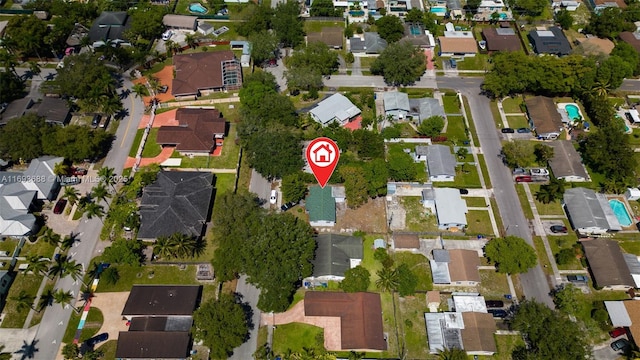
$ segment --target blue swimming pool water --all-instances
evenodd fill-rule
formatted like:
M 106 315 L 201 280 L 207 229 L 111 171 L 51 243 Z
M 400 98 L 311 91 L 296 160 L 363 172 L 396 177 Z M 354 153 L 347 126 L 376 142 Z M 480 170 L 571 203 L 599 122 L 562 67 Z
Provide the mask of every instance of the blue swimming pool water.
M 610 206 L 619 222 L 623 226 L 631 226 L 632 222 L 631 218 L 624 205 L 621 201 L 613 199 L 609 201 Z
M 422 33 L 421 28 L 418 26 L 411 26 L 410 31 L 411 35 L 421 35 Z
M 193 3 L 189 5 L 189 10 L 196 13 L 203 14 L 207 12 L 209 10 L 199 3 Z
M 433 7 L 429 10 L 433 13 L 444 13 L 446 12 L 446 8 L 438 7 Z
M 507 14 L 505 13 L 499 13 L 500 19 L 503 20 L 507 18 Z
M 580 114 L 579 109 L 576 105 L 568 104 L 569 105 L 565 105 L 565 110 L 567 113 L 570 119 L 573 120 L 580 118 Z

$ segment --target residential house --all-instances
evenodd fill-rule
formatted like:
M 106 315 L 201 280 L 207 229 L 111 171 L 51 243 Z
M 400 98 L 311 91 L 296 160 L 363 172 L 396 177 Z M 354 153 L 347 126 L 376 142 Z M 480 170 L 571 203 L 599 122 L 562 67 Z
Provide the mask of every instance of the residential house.
M 636 51 L 640 52 L 640 32 L 637 31 L 633 32 L 625 31 L 627 32 L 621 32 L 619 35 L 620 40 L 621 40 L 632 46 Z
M 175 29 L 195 31 L 197 29 L 198 21 L 197 17 L 193 16 L 183 15 L 170 14 L 166 14 L 163 18 L 162 22 L 165 27 L 169 29 Z
M 422 190 L 422 198 L 423 206 L 430 209 L 430 211 L 436 215 L 438 226 L 440 230 L 457 231 L 463 230 L 467 225 L 466 214 L 468 211 L 465 200 L 461 197 L 458 189 L 452 188 L 432 188 Z
M 628 335 L 628 339 L 637 345 L 640 344 L 640 301 L 637 299 L 622 301 L 604 301 L 605 308 L 607 309 L 613 327 L 623 327 L 627 329 Z
M 564 180 L 567 182 L 583 182 L 591 180 L 584 166 L 580 155 L 575 148 L 573 142 L 566 140 L 561 140 L 548 143 L 554 150 L 554 154 L 548 163 L 553 173 L 554 177 Z
M 456 161 L 449 146 L 445 145 L 431 145 L 428 147 L 427 160 L 427 169 L 429 176 L 429 180 L 433 182 L 450 182 L 454 181 L 456 173 L 455 169 Z
M 477 13 L 482 14 L 491 14 L 495 12 L 501 12 L 505 7 L 505 3 L 501 0 L 482 0 L 479 5 L 477 9 Z
M 406 118 L 411 110 L 409 103 L 409 98 L 407 93 L 395 91 L 390 92 L 385 92 L 383 95 L 383 101 L 385 113 L 386 116 L 391 116 L 397 120 Z
M 628 6 L 627 5 L 624 0 L 589 0 L 591 6 L 596 13 L 600 12 L 601 11 L 606 8 L 612 7 L 617 8 L 624 9 Z
M 181 171 L 177 172 L 161 171 L 158 175 L 156 181 L 144 188 L 139 210 L 141 219 L 141 223 L 138 233 L 138 238 L 145 240 L 154 240 L 161 236 L 169 236 L 176 233 L 197 237 L 203 236 L 206 229 L 206 224 L 209 220 L 214 188 L 214 176 L 211 172 Z
M 350 44 L 350 51 L 353 53 L 380 54 L 388 45 L 387 40 L 382 39 L 377 32 L 366 32 L 360 37 L 354 37 L 349 40 Z
M 29 181 L 22 181 L 22 185 L 28 190 L 35 190 L 37 193 L 37 199 L 52 201 L 56 198 L 60 188 L 60 184 L 57 178 L 57 175 L 54 170 L 56 165 L 63 162 L 65 158 L 50 156 L 44 156 L 32 160 L 28 167 L 24 172 L 23 175 Z M 44 179 L 47 181 L 40 181 Z
M 536 134 L 539 139 L 550 140 L 554 140 L 558 138 L 564 128 L 562 121 L 562 117 L 555 104 L 552 98 L 540 96 L 525 99 L 525 102 L 529 121 L 531 128 Z
M 192 343 L 190 333 L 193 321 L 192 315 L 199 304 L 202 292 L 202 286 L 180 285 L 134 285 L 126 302 L 121 315 L 131 322 L 128 331 L 121 331 L 118 336 L 116 352 L 116 358 L 121 359 L 185 359 L 189 357 Z
M 345 96 L 339 93 L 336 93 L 321 101 L 312 109 L 309 112 L 312 118 L 323 126 L 327 126 L 332 122 L 337 122 L 341 125 L 344 125 L 354 120 L 357 116 L 361 114 L 361 110 L 356 106 Z
M 234 53 L 230 50 L 225 51 L 216 51 L 174 55 L 173 60 L 175 71 L 175 77 L 173 80 L 171 90 L 173 96 L 178 97 L 195 97 L 208 94 L 217 91 L 234 90 L 239 89 L 242 85 L 242 68 L 240 62 L 236 59 Z
M 425 320 L 430 353 L 435 354 L 445 349 L 451 349 L 456 348 L 465 350 L 467 355 L 471 355 L 492 356 L 497 350 L 494 335 L 497 330 L 495 322 L 492 315 L 487 313 L 469 312 L 443 312 L 441 313 L 424 313 Z
M 335 225 L 336 219 L 336 204 L 335 200 L 332 196 L 330 187 L 326 187 L 322 188 L 318 186 L 313 186 L 309 188 L 309 193 L 306 199 L 305 205 L 307 213 L 309 214 L 310 225 L 316 227 L 330 227 Z
M 393 240 L 393 248 L 396 250 L 416 250 L 420 248 L 420 243 L 418 235 L 414 233 L 394 233 L 392 238 Z
M 362 292 L 352 293 L 317 291 L 306 291 L 304 301 L 304 316 L 340 318 L 340 349 L 327 349 L 333 351 L 345 350 L 372 351 L 383 351 L 387 349 L 386 339 L 383 328 L 381 303 L 379 294 Z
M 0 270 L 0 312 L 2 312 L 6 303 L 11 286 L 17 274 L 15 271 Z
M 402 17 L 412 8 L 412 4 L 410 0 L 388 0 L 387 3 L 387 14 Z
M 521 50 L 521 43 L 519 38 L 512 27 L 502 28 L 489 27 L 482 30 L 482 38 L 486 41 L 487 51 L 492 52 L 505 51 L 517 51 Z
M 419 48 L 426 49 L 431 49 L 435 47 L 436 43 L 433 35 L 427 30 L 425 30 L 423 24 L 409 23 L 405 23 L 404 27 L 406 31 L 402 40 L 410 43 L 414 46 Z
M 71 110 L 68 101 L 60 98 L 44 97 L 42 101 L 33 105 L 31 111 L 35 112 L 40 117 L 44 118 L 46 123 L 63 126 L 67 124 L 71 117 Z
M 478 52 L 478 45 L 474 37 L 473 32 L 469 31 L 452 31 L 448 30 L 444 32 L 444 36 L 440 36 L 438 40 L 440 44 L 440 51 L 439 55 L 443 57 L 474 57 Z
M 129 44 L 126 38 L 126 33 L 129 29 L 131 25 L 131 20 L 126 11 L 103 11 L 93 23 L 89 31 L 88 36 L 93 48 L 104 46 L 108 44 L 125 45 Z
M 579 234 L 585 236 L 600 235 L 604 235 L 609 232 L 616 232 L 622 230 L 622 228 L 611 208 L 605 195 L 597 193 L 590 189 L 577 187 L 566 190 L 563 197 L 563 204 L 565 211 L 572 226 Z
M 28 110 L 32 107 L 34 103 L 32 99 L 27 97 L 15 100 L 9 103 L 6 108 L 5 111 L 0 114 L 0 126 L 4 126 L 12 119 L 21 117 L 26 114 Z
M 640 287 L 640 265 L 637 256 L 623 253 L 617 241 L 605 239 L 596 239 L 594 240 L 586 240 L 581 242 L 594 282 L 594 286 L 606 290 L 628 290 L 632 288 Z
M 83 25 L 79 23 L 75 23 L 73 29 L 67 38 L 66 41 L 67 46 L 72 47 L 78 47 L 82 46 L 82 41 L 89 33 L 89 29 Z
M 572 0 L 553 0 L 552 3 L 552 7 L 555 13 L 555 11 L 559 11 L 560 9 L 564 9 L 571 12 L 576 11 L 579 6 L 581 3 L 580 1 Z
M 307 44 L 315 42 L 320 42 L 326 44 L 329 48 L 336 49 L 342 49 L 343 45 L 343 35 L 344 29 L 341 27 L 323 27 L 320 32 L 312 32 L 307 34 Z
M 554 55 L 561 56 L 568 55 L 571 51 L 571 45 L 560 27 L 554 26 L 547 29 L 540 29 L 531 31 L 528 35 L 535 53 L 539 55 Z
M 432 291 L 427 291 L 426 295 L 427 307 L 429 308 L 429 312 L 434 313 L 438 312 L 438 310 L 440 306 L 441 301 L 440 296 L 440 292 L 436 290 L 430 290 Z
M 478 252 L 474 250 L 456 249 L 449 250 L 439 249 L 433 250 L 433 260 L 430 259 L 432 276 L 434 285 L 463 286 L 477 286 L 480 281 L 480 275 L 478 270 L 480 263 Z
M 211 34 L 215 30 L 213 25 L 205 21 L 199 21 L 197 27 L 197 32 L 205 36 Z
M 615 46 L 615 45 L 611 40 L 599 38 L 591 35 L 586 35 L 588 36 L 576 39 L 578 45 L 576 49 L 577 51 L 582 53 L 585 55 L 609 55 Z
M 446 0 L 446 6 L 449 11 L 450 15 L 451 18 L 455 19 L 462 18 L 464 15 L 464 10 L 462 4 L 460 0 Z
M 175 117 L 179 124 L 178 126 L 161 126 L 158 130 L 156 142 L 162 146 L 175 146 L 175 150 L 184 156 L 195 156 L 202 155 L 206 156 L 213 152 L 219 141 L 220 145 L 226 130 L 226 121 L 217 109 L 195 108 L 178 108 Z
M 446 118 L 443 106 L 438 99 L 432 98 L 420 98 L 418 99 L 409 99 L 410 108 L 411 110 L 410 114 L 415 121 L 419 124 L 423 121 L 433 116 L 439 116 L 443 118 Z
M 242 51 L 241 59 L 240 60 L 241 66 L 246 67 L 250 66 L 252 46 L 250 42 L 246 41 L 232 40 L 230 44 L 232 50 L 236 50 L 241 49 Z
M 317 247 L 315 253 L 315 257 L 312 261 L 313 267 L 313 272 L 311 276 L 305 279 L 305 282 L 328 281 L 343 281 L 346 271 L 359 265 L 363 258 L 363 243 L 362 238 L 352 236 L 333 234 L 320 234 L 315 237 Z

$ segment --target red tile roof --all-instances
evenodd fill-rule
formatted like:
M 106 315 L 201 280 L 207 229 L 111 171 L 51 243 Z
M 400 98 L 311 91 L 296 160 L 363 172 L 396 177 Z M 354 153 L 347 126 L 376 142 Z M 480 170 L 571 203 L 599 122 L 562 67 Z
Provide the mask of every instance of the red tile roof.
M 203 109 L 181 108 L 176 111 L 176 119 L 180 125 L 178 126 L 161 126 L 158 131 L 157 139 L 157 143 L 161 145 L 176 145 L 176 150 L 181 151 L 209 152 L 213 150 L 215 146 L 215 136 L 219 137 L 224 136 L 226 124 L 226 120 L 220 116 L 219 110 L 213 109 Z

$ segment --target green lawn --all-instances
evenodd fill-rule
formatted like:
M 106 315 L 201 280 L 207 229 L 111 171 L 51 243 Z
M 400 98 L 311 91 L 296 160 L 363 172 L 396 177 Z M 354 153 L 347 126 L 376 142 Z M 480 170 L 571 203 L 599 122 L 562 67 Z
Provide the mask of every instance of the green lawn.
M 629 140 L 629 144 L 633 146 L 634 147 L 640 147 L 640 128 L 633 128 L 632 133 L 633 134 L 626 135 Z
M 429 89 L 406 88 L 401 88 L 399 91 L 403 92 L 408 94 L 409 98 L 423 98 L 427 97 L 432 98 L 433 96 L 433 90 Z
M 468 141 L 468 136 L 463 116 L 447 116 L 447 127 L 446 131 L 444 135 L 447 136 L 448 140 L 457 145 L 463 145 L 464 141 Z
M 55 247 L 45 242 L 40 240 L 33 242 L 26 240 L 24 245 L 20 252 L 20 257 L 26 257 L 32 255 L 37 255 L 48 258 L 52 258 L 54 253 Z M 11 255 L 15 250 L 19 242 L 17 239 L 11 238 L 0 242 L 0 251 L 7 251 Z
M 101 345 L 100 344 L 98 348 L 104 352 L 103 360 L 104 359 L 106 360 L 115 359 L 116 350 L 117 346 L 117 340 L 109 340 Z
M 524 341 L 521 335 L 494 335 L 496 341 L 497 349 L 497 353 L 492 356 L 491 359 L 500 360 L 512 360 L 512 352 L 519 346 L 524 346 Z
M 273 332 L 273 351 L 275 354 L 284 355 L 289 349 L 293 352 L 301 351 L 305 348 L 312 348 L 320 350 L 324 348 L 323 342 L 317 341 L 323 338 L 323 329 L 315 326 L 299 323 L 291 323 L 289 324 L 278 325 Z
M 31 296 L 35 296 L 44 276 L 29 274 L 18 273 L 9 291 L 7 299 L 6 305 L 3 311 L 5 317 L 0 327 L 5 328 L 22 328 L 30 309 L 29 308 L 18 310 L 16 302 L 10 298 L 15 297 L 22 291 L 24 291 Z M 61 306 L 56 304 L 53 306 Z
M 528 201 L 523 185 L 519 184 L 516 184 L 516 189 L 520 203 L 521 206 L 524 212 L 525 217 L 528 219 L 533 219 L 533 213 Z
M 230 169 L 236 169 L 237 166 L 240 148 L 235 142 L 237 125 L 233 123 L 230 126 L 229 134 L 225 138 L 224 143 L 222 148 L 222 152 L 220 156 L 195 156 L 191 158 L 181 155 L 176 151 L 172 154 L 172 158 L 182 158 L 181 167 L 184 168 L 207 168 Z
M 179 270 L 179 266 L 169 265 L 150 265 L 142 267 L 136 267 L 128 265 L 116 265 L 121 279 L 114 285 L 100 282 L 96 292 L 106 292 L 129 291 L 134 284 L 198 284 L 195 278 L 195 266 L 191 265 L 187 266 L 185 270 Z M 153 277 L 148 276 L 153 273 Z
M 457 95 L 444 95 L 443 98 L 444 110 L 446 114 L 460 114 L 460 107 Z
M 572 234 L 560 236 L 548 236 L 548 241 L 555 257 L 562 249 L 569 249 L 578 242 L 578 236 L 572 233 Z M 567 264 L 562 265 L 558 264 L 558 268 L 561 270 L 582 270 L 583 268 L 581 264 L 579 259 L 573 257 L 572 261 Z M 564 224 L 568 227 L 567 223 Z
M 375 283 L 378 278 L 377 271 L 382 270 L 382 265 L 379 261 L 375 260 L 373 255 L 374 253 L 373 246 L 374 240 L 381 237 L 376 235 L 365 235 L 363 243 L 363 257 L 362 261 L 360 265 L 367 269 L 370 273 L 371 277 L 370 278 L 371 282 L 369 287 L 369 291 L 374 291 L 377 289 Z M 295 302 L 295 295 L 294 300 Z
M 438 231 L 437 220 L 435 215 L 430 213 L 421 203 L 421 197 L 401 197 L 400 200 L 402 205 L 406 212 L 405 228 L 409 231 L 416 232 Z
M 424 255 L 401 251 L 394 254 L 395 265 L 397 266 L 401 264 L 407 264 L 418 278 L 418 284 L 416 288 L 417 291 L 428 291 L 433 289 L 433 281 L 431 277 L 431 273 L 429 261 Z
M 473 117 L 472 117 L 469 105 L 467 100 L 466 97 L 463 97 L 463 101 L 464 103 L 466 116 L 468 120 L 469 124 L 470 132 L 473 139 L 475 145 L 479 147 L 479 139 L 477 135 Z
M 553 272 L 550 266 L 550 262 L 546 252 L 542 238 L 538 236 L 534 236 L 533 238 L 538 260 L 546 274 L 549 275 Z
M 637 239 L 629 240 L 631 239 L 626 239 L 624 240 L 618 240 L 618 242 L 622 249 L 627 253 L 628 253 L 640 256 L 640 243 Z
M 360 64 L 361 68 L 370 68 L 373 63 L 377 58 L 378 57 L 360 57 Z
M 220 21 L 205 21 L 212 25 L 215 30 L 225 25 L 229 30 L 217 37 L 211 35 L 207 36 L 217 41 L 238 40 L 244 40 L 245 38 L 237 34 L 236 29 L 239 23 L 228 22 Z M 218 50 L 218 47 L 210 47 L 210 50 Z
M 427 336 L 425 327 L 423 314 L 428 311 L 426 304 L 426 294 L 422 293 L 409 298 L 404 298 L 399 301 L 400 309 L 398 313 L 401 318 L 397 320 L 403 326 L 403 339 L 406 346 L 407 354 L 407 358 L 416 359 L 424 359 L 430 357 Z
M 92 307 L 89 311 L 87 318 L 79 339 L 80 342 L 84 341 L 96 335 L 103 323 L 103 314 L 98 308 Z M 69 343 L 73 341 L 78 325 L 80 321 L 81 315 L 73 311 L 62 340 L 65 343 Z M 52 306 L 60 306 L 55 304 Z
M 469 235 L 494 235 L 488 211 L 476 210 L 469 210 L 466 216 L 468 225 L 466 232 Z
M 134 138 L 134 140 L 131 148 L 129 153 L 129 157 L 135 157 L 137 154 L 138 149 L 142 140 L 143 135 L 144 133 L 144 129 L 138 129 Z
M 486 202 L 484 197 L 463 197 L 463 200 L 465 200 L 468 207 L 486 207 Z
M 476 56 L 470 57 L 465 57 L 463 61 L 458 61 L 457 64 L 458 70 L 483 70 L 488 71 L 491 66 L 488 61 L 489 58 L 487 54 L 476 54 Z
M 507 116 L 507 122 L 509 123 L 509 127 L 513 128 L 514 129 L 525 128 L 529 128 L 530 127 L 527 119 L 525 116 Z
M 518 97 L 514 98 L 507 98 L 503 100 L 502 105 L 505 113 L 522 113 L 520 106 L 523 103 L 522 98 Z
M 142 157 L 147 158 L 151 158 L 157 156 L 162 152 L 162 148 L 157 142 L 157 137 L 159 128 L 152 128 L 149 133 L 146 139 L 145 144 L 142 153 Z
M 496 127 L 499 128 L 505 127 L 503 123 L 497 106 L 497 102 L 495 100 L 490 102 L 490 107 L 493 117 L 495 124 L 496 122 Z
M 319 32 L 325 27 L 339 27 L 344 28 L 345 24 L 344 21 L 323 21 L 309 20 L 305 20 L 304 23 L 304 29 L 306 33 L 313 32 Z
M 506 275 L 492 270 L 479 270 L 481 282 L 480 280 L 479 290 L 482 295 L 487 299 L 503 299 L 505 294 L 509 294 L 510 292 L 508 284 Z
M 480 165 L 486 188 L 488 189 L 492 188 L 492 186 L 490 177 L 486 164 L 484 157 L 484 154 L 477 154 L 478 161 Z
M 476 166 L 466 163 L 468 164 L 460 165 L 456 166 L 456 174 L 454 182 L 434 182 L 434 185 L 441 187 L 471 188 L 481 188 L 480 181 Z
M 399 301 L 397 293 L 393 294 L 394 299 L 392 301 L 392 294 L 385 292 L 380 294 L 381 298 L 383 325 L 384 332 L 388 334 L 388 348 L 386 352 L 381 353 L 379 357 L 390 358 L 398 358 L 398 342 L 402 340 L 400 337 L 395 335 L 398 334 L 398 326 L 396 316 L 394 313 L 394 302 L 395 301 L 397 312 L 398 303 Z

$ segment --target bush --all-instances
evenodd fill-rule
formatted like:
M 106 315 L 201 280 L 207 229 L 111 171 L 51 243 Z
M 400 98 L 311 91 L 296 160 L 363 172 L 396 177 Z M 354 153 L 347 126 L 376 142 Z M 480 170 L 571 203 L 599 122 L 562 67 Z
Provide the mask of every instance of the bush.
M 571 263 L 575 257 L 575 251 L 572 249 L 563 249 L 558 253 L 556 255 L 556 261 L 558 265 L 565 265 Z
M 398 291 L 400 296 L 410 296 L 415 294 L 415 290 L 417 286 L 418 280 L 417 276 L 414 274 L 407 264 L 401 264 L 396 270 L 398 274 Z
M 611 325 L 609 321 L 609 315 L 607 311 L 603 309 L 596 309 L 592 311 L 591 316 L 593 320 L 595 320 L 598 325 L 603 331 L 607 331 L 611 329 Z

